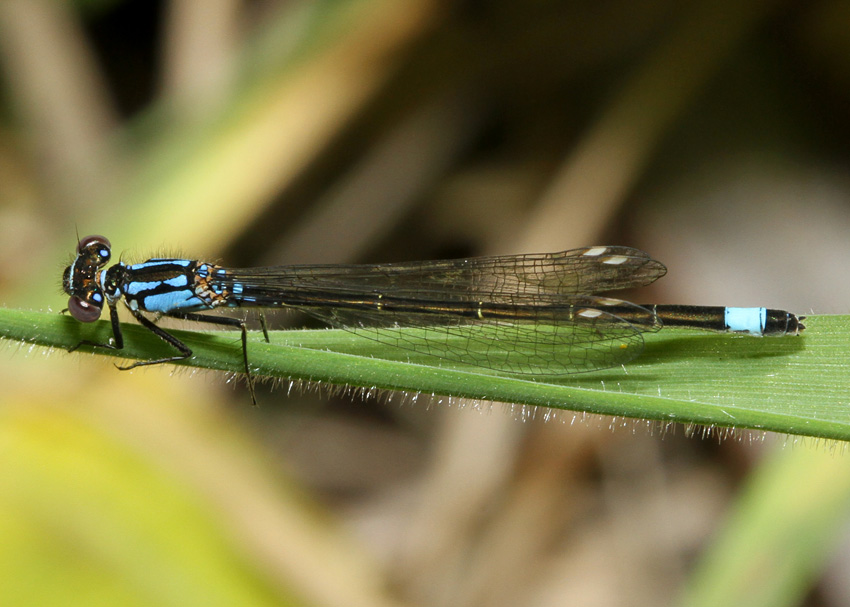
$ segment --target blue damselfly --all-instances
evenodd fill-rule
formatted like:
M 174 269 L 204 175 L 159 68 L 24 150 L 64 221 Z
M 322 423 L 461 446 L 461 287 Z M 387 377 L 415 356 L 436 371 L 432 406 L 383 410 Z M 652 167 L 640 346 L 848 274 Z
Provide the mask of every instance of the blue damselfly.
M 112 248 L 106 237 L 94 235 L 79 240 L 75 258 L 63 274 L 63 288 L 69 297 L 68 311 L 81 323 L 98 320 L 105 304 L 109 309 L 113 335 L 111 343 L 80 342 L 72 350 L 84 345 L 120 350 L 125 346 L 116 308 L 120 299 L 139 323 L 174 348 L 175 355 L 131 363 L 121 369 L 179 361 L 192 357 L 191 348 L 155 323 L 162 316 L 234 327 L 241 330 L 243 364 L 253 402 L 257 402 L 249 362 L 246 323 L 238 318 L 198 313 L 219 308 L 291 308 L 300 310 L 328 324 L 406 351 L 472 367 L 486 368 L 529 377 L 559 376 L 621 365 L 639 355 L 643 347 L 643 333 L 657 331 L 664 325 L 766 336 L 796 335 L 805 328 L 799 317 L 783 310 L 671 305 L 639 305 L 600 294 L 649 284 L 666 274 L 665 266 L 637 248 L 600 246 L 553 253 L 369 265 L 302 265 L 233 269 L 202 261 L 176 258 L 152 258 L 140 264 L 117 263 L 107 268 Z

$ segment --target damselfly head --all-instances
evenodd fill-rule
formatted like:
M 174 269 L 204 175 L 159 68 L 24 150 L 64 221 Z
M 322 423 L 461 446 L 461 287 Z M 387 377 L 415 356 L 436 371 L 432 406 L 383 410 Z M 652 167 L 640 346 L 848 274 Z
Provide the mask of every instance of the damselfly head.
M 82 322 L 93 322 L 100 317 L 104 302 L 104 297 L 96 275 L 109 260 L 111 256 L 111 244 L 104 236 L 92 235 L 83 238 L 78 241 L 76 258 L 65 270 L 63 274 L 63 289 L 69 296 L 68 310 L 75 319 Z

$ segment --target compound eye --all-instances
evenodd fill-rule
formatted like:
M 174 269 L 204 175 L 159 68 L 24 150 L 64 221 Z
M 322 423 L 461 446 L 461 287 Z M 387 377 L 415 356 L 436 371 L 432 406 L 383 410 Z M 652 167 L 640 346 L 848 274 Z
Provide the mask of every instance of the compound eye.
M 83 238 L 78 242 L 77 249 L 77 254 L 90 253 L 98 258 L 98 265 L 105 264 L 109 259 L 111 255 L 111 243 L 106 237 L 99 235 L 90 235 Z
M 96 234 L 92 234 L 91 236 L 87 236 L 77 243 L 77 256 L 85 256 L 89 261 L 93 261 L 95 265 L 102 266 L 107 262 L 112 255 L 112 245 L 106 236 L 100 236 Z
M 85 300 L 77 296 L 70 296 L 68 304 L 68 309 L 71 315 L 77 320 L 86 323 L 97 321 L 100 316 L 102 311 L 102 304 L 96 304 Z
M 90 244 L 97 243 L 103 245 L 107 248 L 111 249 L 111 244 L 109 240 L 105 237 L 100 235 L 89 235 L 79 240 L 77 248 L 78 253 L 87 248 Z

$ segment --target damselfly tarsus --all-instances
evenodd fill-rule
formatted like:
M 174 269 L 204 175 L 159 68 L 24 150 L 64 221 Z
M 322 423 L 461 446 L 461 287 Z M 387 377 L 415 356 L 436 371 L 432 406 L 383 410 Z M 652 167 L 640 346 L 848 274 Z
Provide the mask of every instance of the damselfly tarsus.
M 667 273 L 664 265 L 635 248 L 598 246 L 553 253 L 369 265 L 303 265 L 233 269 L 202 261 L 173 258 L 153 258 L 138 264 L 117 263 L 107 268 L 112 248 L 106 237 L 94 235 L 79 240 L 75 257 L 63 274 L 63 288 L 69 297 L 68 311 L 81 323 L 98 320 L 105 304 L 109 309 L 113 335 L 111 343 L 80 342 L 72 350 L 84 345 L 120 350 L 125 347 L 117 310 L 119 300 L 142 325 L 175 349 L 175 355 L 131 363 L 121 369 L 185 360 L 193 354 L 185 343 L 155 323 L 160 316 L 235 327 L 241 330 L 243 364 L 253 402 L 257 402 L 249 362 L 245 321 L 236 318 L 198 313 L 219 308 L 291 308 L 301 310 L 322 321 L 404 351 L 472 367 L 487 368 L 530 377 L 560 376 L 621 365 L 641 354 L 644 333 L 658 331 L 663 325 L 770 336 L 796 335 L 805 328 L 801 318 L 783 310 L 669 305 L 638 305 L 601 294 L 648 285 Z

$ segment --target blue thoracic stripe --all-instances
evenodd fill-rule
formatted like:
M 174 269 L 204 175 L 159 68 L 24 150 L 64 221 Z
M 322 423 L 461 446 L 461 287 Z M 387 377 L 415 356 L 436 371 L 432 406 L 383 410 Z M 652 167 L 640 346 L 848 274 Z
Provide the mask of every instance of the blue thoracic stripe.
M 128 269 L 132 271 L 137 271 L 146 269 L 152 267 L 167 265 L 177 265 L 186 268 L 190 266 L 193 262 L 192 260 L 169 258 L 153 258 L 141 263 L 127 266 Z
M 169 313 L 175 311 L 188 311 L 204 309 L 209 307 L 195 292 L 195 273 L 193 267 L 194 261 L 181 259 L 152 259 L 143 263 L 125 266 L 126 277 L 121 288 L 131 308 L 158 313 Z
M 731 331 L 749 333 L 755 335 L 763 335 L 767 317 L 767 312 L 766 308 L 745 308 L 727 307 L 725 310 L 725 319 L 726 327 Z
M 144 282 L 135 281 L 131 282 L 128 282 L 124 290 L 127 295 L 138 295 L 143 292 L 151 291 L 163 283 L 160 281 L 156 281 Z
M 156 312 L 167 313 L 180 310 L 187 311 L 204 309 L 209 307 L 198 297 L 194 293 L 191 289 L 181 289 L 145 296 L 141 298 L 141 304 L 144 310 L 151 312 Z
M 188 277 L 184 274 L 185 275 L 180 275 L 168 280 L 162 281 L 166 284 L 172 287 L 179 288 L 188 287 L 189 283 Z
M 185 289 L 189 284 L 189 279 L 185 274 L 181 274 L 172 278 L 164 280 L 143 282 L 135 281 L 126 284 L 125 293 L 129 295 L 138 295 L 143 294 L 148 291 L 161 291 L 165 288 L 179 289 Z

